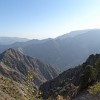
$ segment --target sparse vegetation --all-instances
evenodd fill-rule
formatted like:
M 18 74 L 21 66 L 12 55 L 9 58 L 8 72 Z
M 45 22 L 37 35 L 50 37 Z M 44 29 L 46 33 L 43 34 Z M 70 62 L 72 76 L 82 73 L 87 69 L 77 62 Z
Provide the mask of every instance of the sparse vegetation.
M 13 100 L 21 100 L 19 99 L 24 100 L 25 100 L 24 95 L 24 90 L 25 90 L 23 86 L 20 84 L 12 80 L 1 75 L 0 76 L 0 98 L 1 96 L 0 100 L 10 100 L 10 99 Z M 4 95 L 5 95 L 5 96 L 4 97 Z M 1 99 L 2 98 L 4 99 Z M 5 99 L 5 98 L 6 98 L 7 99 Z
M 26 88 L 28 92 L 28 94 L 29 100 L 41 100 L 41 93 L 42 95 L 41 91 L 40 91 L 34 87 L 35 83 L 34 85 L 34 75 L 32 71 L 30 70 L 28 70 L 28 73 L 26 77 L 27 80 L 26 80 L 25 84 L 27 88 Z
M 33 78 L 30 73 L 29 75 L 28 73 L 28 79 L 26 83 L 28 84 L 21 84 L 16 82 L 11 79 L 5 77 L 1 75 L 0 76 L 0 100 L 42 100 L 41 98 L 41 94 L 40 90 L 39 93 L 37 89 L 36 91 L 34 87 L 33 88 L 34 81 L 33 83 Z
M 100 80 L 100 58 L 99 58 L 96 63 L 96 68 L 98 72 L 97 79 L 98 80 Z

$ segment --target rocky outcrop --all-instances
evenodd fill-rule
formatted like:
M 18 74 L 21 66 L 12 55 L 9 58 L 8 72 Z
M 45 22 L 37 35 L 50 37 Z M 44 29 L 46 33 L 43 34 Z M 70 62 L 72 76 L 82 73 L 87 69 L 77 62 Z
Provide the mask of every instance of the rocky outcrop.
M 45 83 L 43 83 L 40 87 L 40 89 L 43 93 L 43 95 L 42 95 L 44 99 L 52 98 L 56 98 L 59 95 L 63 97 L 65 100 L 68 97 L 70 97 L 70 99 L 75 98 L 79 93 L 80 95 L 81 91 L 85 90 L 88 86 L 93 84 L 94 83 L 98 80 L 100 76 L 98 77 L 97 77 L 99 73 L 100 69 L 99 71 L 97 65 L 100 64 L 100 54 L 95 54 L 97 55 L 90 55 L 86 62 L 81 65 L 78 66 L 74 68 L 72 68 L 64 72 L 54 79 Z

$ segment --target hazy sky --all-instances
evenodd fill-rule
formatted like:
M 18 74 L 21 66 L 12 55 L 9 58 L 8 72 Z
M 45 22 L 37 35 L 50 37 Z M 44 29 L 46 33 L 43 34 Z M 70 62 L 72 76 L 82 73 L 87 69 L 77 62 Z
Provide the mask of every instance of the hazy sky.
M 0 36 L 8 36 L 17 37 L 36 38 L 41 39 L 51 37 L 56 37 L 56 36 L 64 34 L 70 31 L 83 29 L 100 28 L 100 0 L 0 0 Z

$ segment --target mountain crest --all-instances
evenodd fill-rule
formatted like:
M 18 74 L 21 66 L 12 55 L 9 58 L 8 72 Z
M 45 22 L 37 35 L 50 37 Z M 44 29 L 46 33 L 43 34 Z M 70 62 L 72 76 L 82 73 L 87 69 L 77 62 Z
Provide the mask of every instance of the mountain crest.
M 6 74 L 4 75 L 12 77 L 15 81 L 19 81 L 17 80 L 22 81 L 24 78 L 25 80 L 26 75 L 27 75 L 29 70 L 31 70 L 33 74 L 36 79 L 35 78 L 35 83 L 38 85 L 42 84 L 41 83 L 51 79 L 57 76 L 58 75 L 58 71 L 50 65 L 44 63 L 39 60 L 40 59 L 33 58 L 29 56 L 27 56 L 16 50 L 11 48 L 9 48 L 9 49 L 5 51 L 1 54 L 0 55 L 0 65 L 2 69 L 1 71 L 0 69 L 0 73 L 5 73 L 2 75 Z M 13 74 L 16 73 L 18 74 Z M 9 68 L 9 72 L 8 70 Z
M 10 48 L 3 52 L 4 56 L 6 54 L 13 54 L 13 55 L 17 53 L 20 54 L 22 53 L 12 48 Z

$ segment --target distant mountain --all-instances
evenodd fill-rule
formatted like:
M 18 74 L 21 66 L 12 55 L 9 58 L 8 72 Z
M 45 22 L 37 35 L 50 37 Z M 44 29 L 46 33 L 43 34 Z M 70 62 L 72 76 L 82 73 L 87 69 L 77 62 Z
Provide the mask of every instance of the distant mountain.
M 89 29 L 85 30 L 80 30 L 72 31 L 63 35 L 57 37 L 56 39 L 60 39 L 71 38 L 81 34 L 85 33 L 89 31 Z
M 0 37 L 0 45 L 8 45 L 12 44 L 16 42 L 25 42 L 29 40 L 29 39 L 24 38 L 12 37 Z
M 57 66 L 61 69 L 65 69 L 72 66 L 82 63 L 90 54 L 95 53 L 93 54 L 98 53 L 100 53 L 100 46 L 99 48 L 100 40 L 100 30 L 91 30 L 87 32 L 86 33 L 80 34 L 71 38 L 65 38 L 61 40 L 59 39 L 52 39 L 45 42 L 44 43 L 34 44 L 29 45 L 22 48 L 25 54 L 26 53 L 28 55 L 34 56 L 41 59 L 43 61 L 47 63 L 53 64 Z
M 11 45 L 11 47 L 25 47 L 33 45 L 37 45 L 43 43 L 44 43 L 50 40 L 54 40 L 50 38 L 47 39 L 39 40 L 38 39 L 34 39 L 24 42 L 16 42 Z
M 59 97 L 60 97 L 64 98 L 60 100 L 72 100 L 73 98 L 77 98 L 77 99 L 74 100 L 91 100 L 91 99 L 88 99 L 92 97 L 92 99 L 93 100 L 100 100 L 100 86 L 99 88 L 100 81 L 100 54 L 95 54 L 97 55 L 90 55 L 88 59 L 87 58 L 86 62 L 81 65 L 77 66 L 74 68 L 69 69 L 66 71 L 65 71 L 59 75 L 59 76 L 54 79 L 42 84 L 40 87 L 40 89 L 43 93 L 43 95 L 42 95 L 45 100 L 52 100 Z M 92 86 L 93 85 L 95 84 L 99 84 L 97 86 L 99 87 L 95 87 L 95 90 L 94 90 L 91 88 L 90 87 L 91 91 L 89 92 L 87 91 L 88 87 Z M 96 97 L 92 95 L 96 95 L 94 94 L 99 95 L 99 98 L 95 99 Z M 78 99 L 77 97 L 80 93 L 80 99 Z M 81 96 L 83 96 L 83 99 L 82 98 Z M 98 81 L 99 83 L 97 83 Z M 92 92 L 94 93 L 91 93 Z
M 91 54 L 100 53 L 100 46 L 99 48 L 100 40 L 100 29 L 90 29 L 92 30 L 87 30 L 77 31 L 66 34 L 66 36 L 63 36 L 65 37 L 61 39 L 57 38 L 53 39 L 37 40 L 34 39 L 26 42 L 15 43 L 11 45 L 3 46 L 5 45 L 0 45 L 0 53 L 8 48 L 14 48 L 30 56 L 35 57 L 41 59 L 41 61 L 54 65 L 58 67 L 62 70 L 64 70 L 74 66 L 80 64 L 85 61 L 86 58 Z
M 12 49 L 9 49 L 5 51 L 1 54 L 0 55 L 0 72 L 3 76 L 13 79 L 15 81 L 22 83 L 26 80 L 26 77 L 28 73 L 29 70 L 31 72 L 34 77 L 34 82 L 36 86 L 38 86 L 42 83 L 48 80 L 50 80 L 57 76 L 59 73 L 59 71 L 57 70 L 52 66 L 48 64 L 45 64 L 38 59 L 34 58 L 24 55 L 18 51 L 11 48 Z

